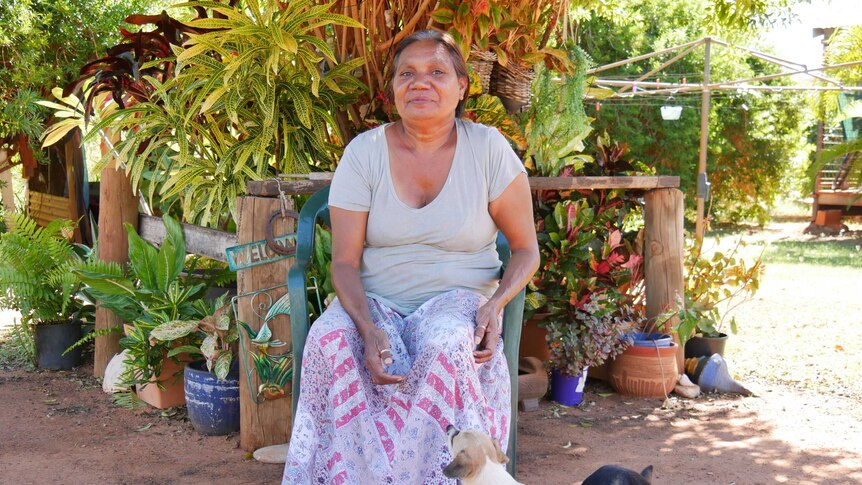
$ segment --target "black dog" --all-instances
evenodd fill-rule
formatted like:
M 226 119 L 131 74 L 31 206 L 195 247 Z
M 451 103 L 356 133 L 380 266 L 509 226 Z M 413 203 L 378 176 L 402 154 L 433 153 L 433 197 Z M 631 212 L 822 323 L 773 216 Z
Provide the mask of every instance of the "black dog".
M 583 481 L 581 485 L 639 485 L 650 484 L 653 469 L 652 465 L 648 466 L 639 474 L 635 471 L 614 465 L 605 465 L 594 472 Z

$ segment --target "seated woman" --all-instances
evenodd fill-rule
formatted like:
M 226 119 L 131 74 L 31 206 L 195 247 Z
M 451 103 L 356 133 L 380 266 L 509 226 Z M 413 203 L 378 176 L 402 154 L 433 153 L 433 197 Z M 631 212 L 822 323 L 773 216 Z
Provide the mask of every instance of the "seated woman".
M 310 329 L 304 353 L 300 396 L 284 472 L 283 483 L 385 484 L 455 483 L 441 473 L 450 460 L 445 430 L 450 423 L 461 429 L 480 429 L 507 446 L 510 420 L 510 381 L 500 338 L 502 310 L 535 273 L 539 260 L 528 180 L 520 160 L 497 129 L 461 120 L 468 82 L 465 60 L 450 35 L 435 31 L 422 31 L 405 38 L 397 47 L 390 72 L 392 92 L 401 120 L 358 135 L 346 148 L 333 180 L 329 199 L 332 228 L 332 275 L 337 297 Z M 512 257 L 501 281 L 495 238 L 500 229 L 512 248 Z

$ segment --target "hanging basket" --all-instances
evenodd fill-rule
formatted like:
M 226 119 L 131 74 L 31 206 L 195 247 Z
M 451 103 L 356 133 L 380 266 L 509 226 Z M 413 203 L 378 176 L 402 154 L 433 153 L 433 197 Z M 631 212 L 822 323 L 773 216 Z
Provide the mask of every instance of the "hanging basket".
M 491 76 L 490 93 L 500 97 L 508 111 L 516 113 L 524 111 L 530 106 L 531 90 L 532 83 L 536 76 L 534 70 L 520 66 L 510 61 L 507 66 L 503 66 L 498 63 L 494 63 L 494 68 Z
M 663 106 L 660 108 L 661 116 L 663 120 L 679 120 L 680 116 L 684 106 L 677 106 L 669 105 L 667 106 Z
M 467 64 L 471 70 L 477 73 L 480 79 L 482 94 L 488 93 L 490 84 L 491 77 L 495 62 L 497 61 L 497 57 L 496 53 L 489 51 L 481 51 L 475 46 L 471 49 Z

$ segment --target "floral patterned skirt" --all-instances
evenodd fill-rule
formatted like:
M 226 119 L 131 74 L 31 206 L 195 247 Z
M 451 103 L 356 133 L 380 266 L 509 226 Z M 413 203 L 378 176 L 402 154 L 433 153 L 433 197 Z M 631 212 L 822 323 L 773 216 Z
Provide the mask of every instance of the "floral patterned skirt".
M 313 325 L 307 339 L 302 366 L 301 391 L 283 477 L 283 484 L 456 484 L 441 473 L 451 459 L 446 443 L 445 429 L 450 423 L 461 429 L 479 429 L 498 439 L 505 451 L 508 441 L 510 414 L 510 380 L 501 341 L 491 362 L 477 366 L 472 355 L 476 310 L 487 301 L 482 295 L 465 290 L 454 290 L 431 299 L 406 318 L 373 299 L 368 300 L 373 322 L 388 333 L 395 363 L 385 369 L 388 373 L 406 376 L 398 385 L 374 385 L 364 364 L 364 344 L 348 314 L 336 299 Z

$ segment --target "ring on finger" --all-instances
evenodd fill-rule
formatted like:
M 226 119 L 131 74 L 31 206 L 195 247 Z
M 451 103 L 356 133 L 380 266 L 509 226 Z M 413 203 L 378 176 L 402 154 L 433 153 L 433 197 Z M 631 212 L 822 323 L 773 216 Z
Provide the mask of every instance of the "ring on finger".
M 381 356 L 385 353 L 384 352 L 391 354 L 391 350 L 388 348 L 383 349 L 379 350 L 378 354 Z

